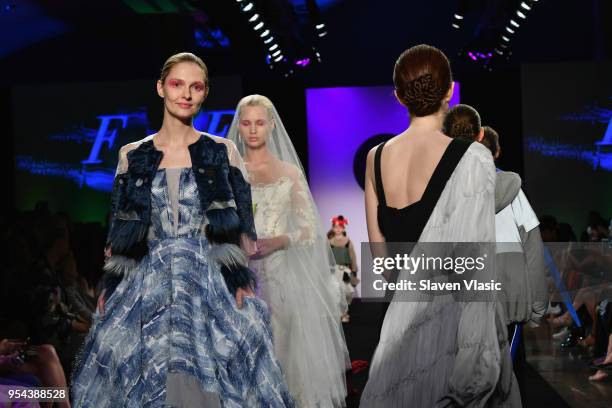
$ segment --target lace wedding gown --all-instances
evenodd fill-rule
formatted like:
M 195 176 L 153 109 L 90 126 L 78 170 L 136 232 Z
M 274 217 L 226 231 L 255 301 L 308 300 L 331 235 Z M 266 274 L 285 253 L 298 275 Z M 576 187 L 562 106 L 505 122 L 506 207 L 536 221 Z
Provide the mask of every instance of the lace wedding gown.
M 259 239 L 287 235 L 290 241 L 288 248 L 274 252 L 263 258 L 251 261 L 250 266 L 258 276 L 258 293 L 267 303 L 270 308 L 276 355 L 282 366 L 289 389 L 299 407 L 333 407 L 344 406 L 346 393 L 345 372 L 350 363 L 340 321 L 337 284 L 327 261 L 327 239 L 318 232 L 316 210 L 312 206 L 306 181 L 297 167 L 285 163 L 283 170 L 273 182 L 257 184 L 251 176 L 255 224 Z

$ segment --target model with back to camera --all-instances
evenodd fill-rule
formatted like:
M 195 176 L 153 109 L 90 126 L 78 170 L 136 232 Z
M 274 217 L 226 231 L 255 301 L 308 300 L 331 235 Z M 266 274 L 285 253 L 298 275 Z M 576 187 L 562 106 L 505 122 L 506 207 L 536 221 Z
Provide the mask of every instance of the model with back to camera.
M 367 158 L 365 202 L 369 240 L 374 243 L 462 243 L 495 243 L 494 197 L 495 171 L 491 155 L 484 145 L 446 137 L 440 130 L 453 90 L 452 76 L 448 59 L 442 52 L 432 46 L 420 45 L 410 48 L 401 54 L 394 67 L 394 82 L 397 99 L 408 109 L 412 122 L 407 130 L 370 151 Z M 501 311 L 496 300 L 460 301 L 450 294 L 436 294 L 426 301 L 401 300 L 402 293 L 396 292 L 385 314 L 379 341 L 372 363 L 367 384 L 361 399 L 361 407 L 449 407 L 520 406 L 520 398 L 512 370 L 507 344 L 505 327 L 501 322 Z M 451 256 L 453 244 L 438 247 L 437 255 L 444 257 L 444 248 L 449 248 L 446 256 Z M 398 278 L 403 279 L 405 271 L 400 271 Z

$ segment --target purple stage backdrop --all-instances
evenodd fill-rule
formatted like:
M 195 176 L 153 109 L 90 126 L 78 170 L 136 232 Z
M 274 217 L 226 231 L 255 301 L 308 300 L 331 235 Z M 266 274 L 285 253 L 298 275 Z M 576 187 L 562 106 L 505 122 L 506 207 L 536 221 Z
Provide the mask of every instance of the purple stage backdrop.
M 365 218 L 363 183 L 366 153 L 375 145 L 400 133 L 409 126 L 409 118 L 406 109 L 397 102 L 390 86 L 329 88 L 307 89 L 307 101 L 308 149 L 309 163 L 309 180 L 311 189 L 325 226 L 330 225 L 332 217 L 339 214 L 348 217 L 349 223 L 347 230 L 357 252 L 358 261 L 360 260 L 361 242 L 368 242 Z M 450 106 L 459 103 L 459 84 L 455 84 L 455 91 Z

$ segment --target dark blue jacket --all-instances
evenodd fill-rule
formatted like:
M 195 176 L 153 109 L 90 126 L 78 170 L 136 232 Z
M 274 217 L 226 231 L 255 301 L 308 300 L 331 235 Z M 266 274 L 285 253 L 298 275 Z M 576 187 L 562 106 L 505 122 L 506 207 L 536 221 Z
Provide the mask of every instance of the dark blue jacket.
M 240 169 L 230 164 L 226 144 L 215 141 L 210 135 L 202 134 L 199 140 L 189 146 L 192 166 L 198 188 L 200 207 L 208 221 L 205 234 L 212 244 L 226 243 L 240 245 L 240 234 L 244 233 L 252 240 L 257 240 L 253 218 L 250 185 L 246 182 Z M 156 149 L 151 138 L 127 153 L 127 172 L 116 174 L 111 197 L 111 214 L 107 244 L 112 253 L 111 263 L 124 265 L 105 275 L 107 293 L 111 292 L 121 279 L 121 275 L 127 270 L 126 265 L 135 265 L 147 252 L 146 240 L 151 218 L 151 192 L 152 182 L 163 156 L 162 152 Z M 243 278 L 250 282 L 244 282 L 240 279 L 232 285 L 251 282 L 253 276 L 249 274 Z M 224 276 L 232 271 L 225 270 Z

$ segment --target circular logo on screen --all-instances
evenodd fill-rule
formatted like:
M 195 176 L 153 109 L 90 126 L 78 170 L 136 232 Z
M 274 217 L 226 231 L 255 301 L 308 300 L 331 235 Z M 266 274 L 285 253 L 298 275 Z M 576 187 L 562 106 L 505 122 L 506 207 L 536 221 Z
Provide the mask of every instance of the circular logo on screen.
M 394 135 L 389 133 L 383 133 L 381 134 L 377 134 L 364 141 L 359 147 L 356 152 L 353 161 L 353 171 L 355 179 L 363 191 L 365 188 L 365 174 L 367 154 L 372 148 L 394 137 Z

